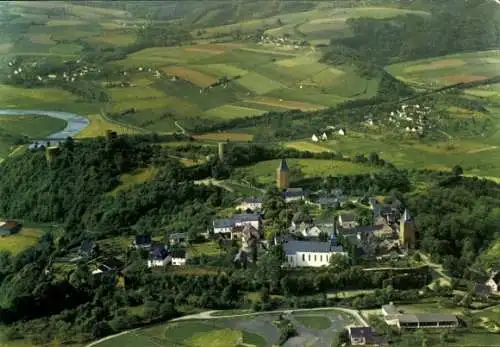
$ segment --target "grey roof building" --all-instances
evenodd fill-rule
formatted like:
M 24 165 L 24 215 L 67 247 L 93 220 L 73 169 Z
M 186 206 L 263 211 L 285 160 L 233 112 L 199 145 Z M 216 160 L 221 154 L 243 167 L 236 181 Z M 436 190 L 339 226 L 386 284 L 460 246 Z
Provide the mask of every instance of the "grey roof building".
M 332 246 L 331 242 L 311 241 L 288 240 L 283 243 L 283 248 L 286 255 L 294 255 L 298 252 L 309 253 L 319 253 L 338 252 L 342 252 L 342 246 Z

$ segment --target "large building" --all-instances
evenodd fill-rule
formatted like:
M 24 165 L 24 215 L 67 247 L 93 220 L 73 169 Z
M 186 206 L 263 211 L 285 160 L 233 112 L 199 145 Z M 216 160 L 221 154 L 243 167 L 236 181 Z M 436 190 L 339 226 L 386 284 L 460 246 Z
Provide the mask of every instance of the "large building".
M 401 311 L 392 303 L 382 306 L 381 310 L 386 324 L 396 326 L 400 329 L 409 329 L 432 328 L 455 328 L 460 325 L 456 316 L 449 314 L 440 314 L 436 313 L 424 314 L 405 314 Z
M 308 241 L 290 240 L 285 240 L 283 243 L 283 248 L 285 255 L 286 265 L 290 267 L 316 267 L 327 266 L 329 265 L 331 256 L 338 254 L 345 256 L 348 254 L 344 252 L 342 246 L 337 246 L 333 244 L 333 242 Z
M 400 219 L 400 229 L 399 236 L 401 245 L 411 249 L 415 248 L 416 240 L 416 234 L 415 236 L 416 231 L 415 224 L 409 212 L 405 209 L 404 213 Z
M 287 189 L 289 186 L 289 169 L 287 163 L 285 159 L 282 159 L 276 173 L 277 179 L 277 187 L 282 190 Z

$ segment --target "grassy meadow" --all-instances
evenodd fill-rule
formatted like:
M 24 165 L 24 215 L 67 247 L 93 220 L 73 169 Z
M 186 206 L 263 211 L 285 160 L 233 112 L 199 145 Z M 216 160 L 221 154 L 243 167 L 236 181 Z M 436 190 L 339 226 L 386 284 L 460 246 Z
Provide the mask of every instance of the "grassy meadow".
M 6 236 L 4 237 L 0 237 L 0 251 L 6 251 L 11 253 L 15 255 L 30 247 L 35 245 L 41 237 L 42 233 L 41 229 L 28 227 L 23 227 L 21 231 L 13 235 Z
M 379 170 L 379 168 L 369 166 L 345 161 L 316 159 L 287 159 L 289 167 L 296 171 L 300 171 L 300 176 L 307 177 L 335 175 L 342 175 L 357 174 L 375 172 Z M 270 160 L 268 161 L 263 161 L 251 166 L 237 169 L 238 174 L 246 178 L 254 179 L 261 184 L 271 184 L 275 182 L 276 169 L 279 165 L 279 160 Z M 292 172 L 292 180 L 294 174 Z

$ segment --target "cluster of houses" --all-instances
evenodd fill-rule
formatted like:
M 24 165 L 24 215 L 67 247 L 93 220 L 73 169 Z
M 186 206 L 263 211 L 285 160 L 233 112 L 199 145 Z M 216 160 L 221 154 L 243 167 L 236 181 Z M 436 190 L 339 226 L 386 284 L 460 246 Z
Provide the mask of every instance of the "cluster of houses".
M 337 129 L 337 128 L 329 126 L 327 129 L 330 130 L 332 135 L 346 136 L 346 129 L 342 127 Z M 314 142 L 326 141 L 328 140 L 328 136 L 325 130 L 322 134 L 318 135 L 314 134 L 311 136 L 311 141 Z
M 284 47 L 292 49 L 299 49 L 309 45 L 306 40 L 294 40 L 290 39 L 287 35 L 276 37 L 269 35 L 261 35 L 260 39 L 258 42 L 259 45 L 273 45 L 277 47 Z
M 186 265 L 187 253 L 185 246 L 187 241 L 187 235 L 184 233 L 174 233 L 169 236 L 169 246 L 161 242 L 153 242 L 151 235 L 145 234 L 136 235 L 132 245 L 135 249 L 147 250 L 149 253 L 149 258 L 147 262 L 148 268 L 164 266 L 170 264 L 176 266 L 181 266 Z
M 404 129 L 405 132 L 410 133 L 423 134 L 426 128 L 431 126 L 427 124 L 428 118 L 432 110 L 430 106 L 422 106 L 418 104 L 410 105 L 404 104 L 399 107 L 401 108 L 391 112 L 388 117 L 388 121 L 397 127 Z

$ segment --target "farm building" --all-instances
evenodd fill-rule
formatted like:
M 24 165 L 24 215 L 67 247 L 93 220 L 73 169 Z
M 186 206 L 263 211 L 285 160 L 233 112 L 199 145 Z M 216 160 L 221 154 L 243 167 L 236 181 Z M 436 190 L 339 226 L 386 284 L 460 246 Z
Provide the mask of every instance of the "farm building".
M 154 267 L 164 266 L 169 263 L 171 259 L 169 256 L 166 245 L 159 243 L 161 244 L 156 244 L 151 247 L 150 254 L 150 258 L 147 263 L 147 264 L 149 268 Z
M 137 249 L 149 249 L 151 246 L 152 240 L 150 235 L 144 234 L 140 234 L 142 235 L 136 235 L 134 240 L 132 246 Z
M 177 266 L 182 266 L 186 264 L 187 257 L 187 253 L 185 249 L 175 249 L 170 252 L 169 255 L 171 262 L 172 265 Z
M 261 210 L 262 206 L 262 198 L 249 197 L 242 200 L 236 208 L 242 211 L 246 211 L 249 210 L 253 211 L 257 211 Z
M 350 341 L 352 346 L 361 345 L 379 345 L 382 341 L 381 337 L 377 336 L 375 328 L 369 327 L 348 327 L 348 333 Z
M 285 197 L 285 202 L 287 203 L 295 201 L 304 200 L 305 196 L 304 190 L 301 188 L 287 188 L 283 193 L 284 199 Z
M 0 222 L 0 236 L 6 236 L 14 234 L 20 231 L 22 227 L 23 226 L 19 223 L 14 221 L 4 221 Z
M 357 221 L 357 217 L 355 214 L 349 213 L 344 213 L 339 215 L 338 220 L 340 226 L 345 229 L 351 229 L 355 228 L 359 226 L 359 222 Z
M 318 142 L 319 140 L 319 139 L 316 134 L 313 134 L 311 138 L 312 141 L 314 142 Z

